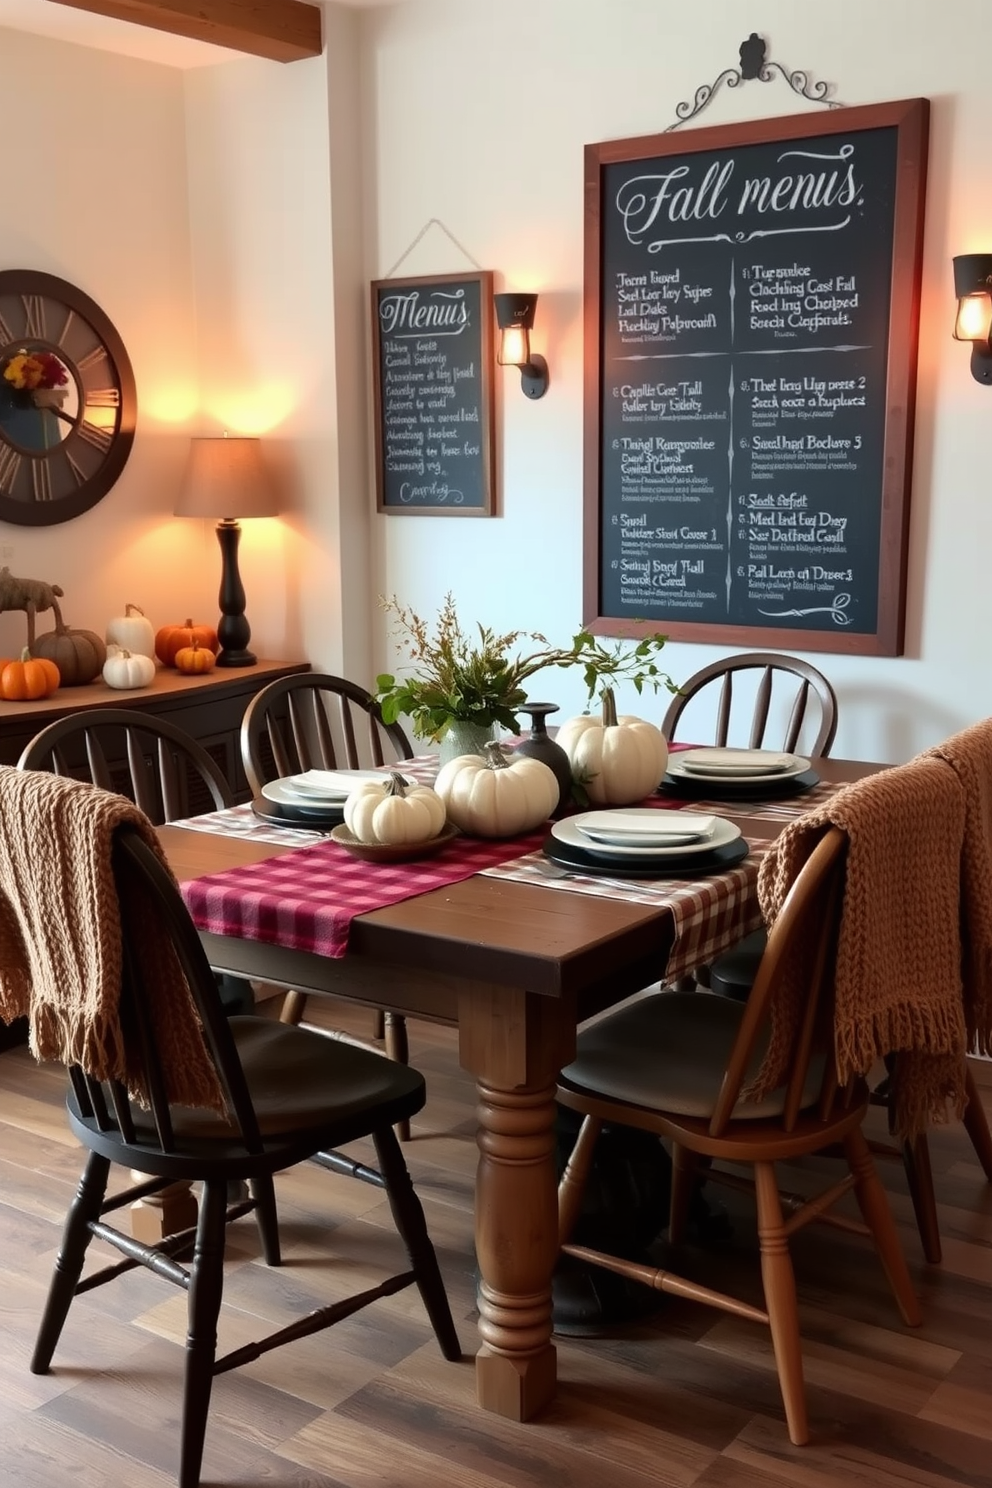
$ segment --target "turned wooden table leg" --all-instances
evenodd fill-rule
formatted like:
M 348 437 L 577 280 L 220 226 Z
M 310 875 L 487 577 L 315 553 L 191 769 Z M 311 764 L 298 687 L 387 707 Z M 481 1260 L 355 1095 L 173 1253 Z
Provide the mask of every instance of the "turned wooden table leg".
M 554 1098 L 558 1071 L 575 1053 L 575 1013 L 566 1002 L 505 989 L 481 987 L 463 994 L 459 1018 L 461 1063 L 477 1077 L 480 1157 L 476 1188 L 476 1244 L 480 1274 L 479 1303 L 482 1346 L 477 1357 L 477 1392 L 481 1406 L 512 1419 L 527 1420 L 553 1399 L 556 1387 L 556 1352 L 551 1342 L 551 1281 L 558 1254 Z
M 189 1181 L 180 1181 L 169 1185 L 158 1193 L 136 1201 L 131 1206 L 131 1230 L 134 1238 L 146 1244 L 154 1244 L 168 1236 L 196 1226 L 198 1214 L 197 1198 Z M 132 1170 L 132 1177 L 135 1182 L 146 1181 L 148 1175 Z

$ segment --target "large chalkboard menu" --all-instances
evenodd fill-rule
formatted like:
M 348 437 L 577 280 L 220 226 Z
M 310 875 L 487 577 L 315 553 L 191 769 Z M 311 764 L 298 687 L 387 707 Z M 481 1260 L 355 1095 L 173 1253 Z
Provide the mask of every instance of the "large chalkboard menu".
M 587 146 L 586 155 L 585 606 L 586 622 L 602 633 L 635 635 L 660 630 L 677 639 L 890 655 L 902 652 L 928 109 L 927 100 L 916 100 Z
M 494 514 L 493 333 L 492 273 L 482 271 L 466 275 L 383 280 L 372 283 L 377 508 L 380 512 L 428 515 L 488 516 Z

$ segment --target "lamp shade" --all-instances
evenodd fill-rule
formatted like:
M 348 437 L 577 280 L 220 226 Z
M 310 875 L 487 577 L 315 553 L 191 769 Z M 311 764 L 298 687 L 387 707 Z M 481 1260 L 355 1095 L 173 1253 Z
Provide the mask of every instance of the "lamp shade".
M 276 489 L 262 455 L 260 439 L 250 437 L 224 437 L 192 437 L 185 473 L 174 510 L 177 516 L 221 518 L 251 518 L 277 515 L 279 508 Z

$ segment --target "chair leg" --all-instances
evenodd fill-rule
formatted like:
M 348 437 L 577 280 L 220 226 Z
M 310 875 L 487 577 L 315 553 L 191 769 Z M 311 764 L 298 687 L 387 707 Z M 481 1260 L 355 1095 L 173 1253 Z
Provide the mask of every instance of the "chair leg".
M 253 1199 L 256 1205 L 255 1216 L 265 1261 L 270 1266 L 281 1266 L 281 1250 L 278 1219 L 273 1179 L 271 1175 L 265 1175 L 252 1180 L 250 1185 Z
M 581 1211 L 582 1199 L 592 1166 L 597 1142 L 602 1126 L 602 1120 L 588 1114 L 584 1119 L 560 1180 L 558 1188 L 559 1230 L 559 1246 L 566 1244 L 574 1231 Z
M 31 1372 L 37 1374 L 47 1373 L 83 1269 L 86 1253 L 92 1237 L 89 1224 L 100 1217 L 111 1165 L 109 1160 L 95 1153 L 90 1153 L 75 1195 L 66 1217 L 62 1240 L 30 1366 Z
M 385 1051 L 388 1057 L 394 1061 L 405 1065 L 409 1063 L 409 1050 L 406 1020 L 403 1015 L 387 1012 L 384 1016 Z M 399 1140 L 405 1142 L 410 1140 L 410 1120 L 404 1120 L 396 1124 L 396 1133 Z
M 809 1435 L 805 1397 L 795 1282 L 773 1163 L 759 1161 L 754 1165 L 763 1286 L 775 1357 L 790 1439 L 795 1446 L 805 1445 Z
M 964 1124 L 987 1179 L 992 1182 L 992 1135 L 972 1071 L 969 1067 L 966 1072 L 966 1082 L 967 1104 L 963 1118 Z
M 225 1180 L 208 1180 L 203 1186 L 195 1247 L 190 1272 L 185 1373 L 178 1488 L 198 1488 L 216 1352 L 217 1322 L 222 1296 L 227 1197 Z
M 379 1167 L 383 1177 L 394 1222 L 404 1242 L 421 1296 L 443 1355 L 448 1360 L 455 1361 L 461 1359 L 461 1350 L 434 1247 L 428 1232 L 422 1206 L 414 1188 L 396 1136 L 392 1128 L 385 1127 L 373 1133 Z
M 307 1000 L 307 995 L 299 990 L 288 990 L 285 995 L 279 1017 L 280 1022 L 296 1026 L 302 1021 L 305 1011 Z
M 928 1263 L 936 1265 L 941 1263 L 942 1255 L 940 1232 L 927 1135 L 924 1133 L 901 1144 L 902 1156 L 911 1198 L 925 1258 Z
M 859 1127 L 850 1132 L 844 1139 L 845 1154 L 855 1179 L 855 1194 L 863 1217 L 871 1232 L 875 1245 L 904 1320 L 908 1326 L 920 1326 L 922 1315 L 884 1188 L 878 1176 L 863 1130 Z
M 677 1143 L 672 1143 L 672 1168 L 669 1222 L 669 1243 L 675 1247 L 684 1243 L 690 1208 L 699 1163 L 697 1155 Z

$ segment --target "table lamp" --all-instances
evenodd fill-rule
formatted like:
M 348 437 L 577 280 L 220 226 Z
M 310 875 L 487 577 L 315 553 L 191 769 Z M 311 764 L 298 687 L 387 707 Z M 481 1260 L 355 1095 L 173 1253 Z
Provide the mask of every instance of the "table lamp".
M 242 532 L 238 519 L 274 516 L 278 511 L 277 493 L 262 456 L 260 439 L 250 437 L 193 437 L 183 481 L 174 509 L 177 516 L 218 518 L 217 533 L 222 555 L 222 574 L 219 595 L 221 615 L 217 630 L 221 648 L 215 662 L 224 668 L 256 665 L 257 658 L 248 648 L 251 632 L 245 613 L 245 593 L 238 568 L 238 549 Z

